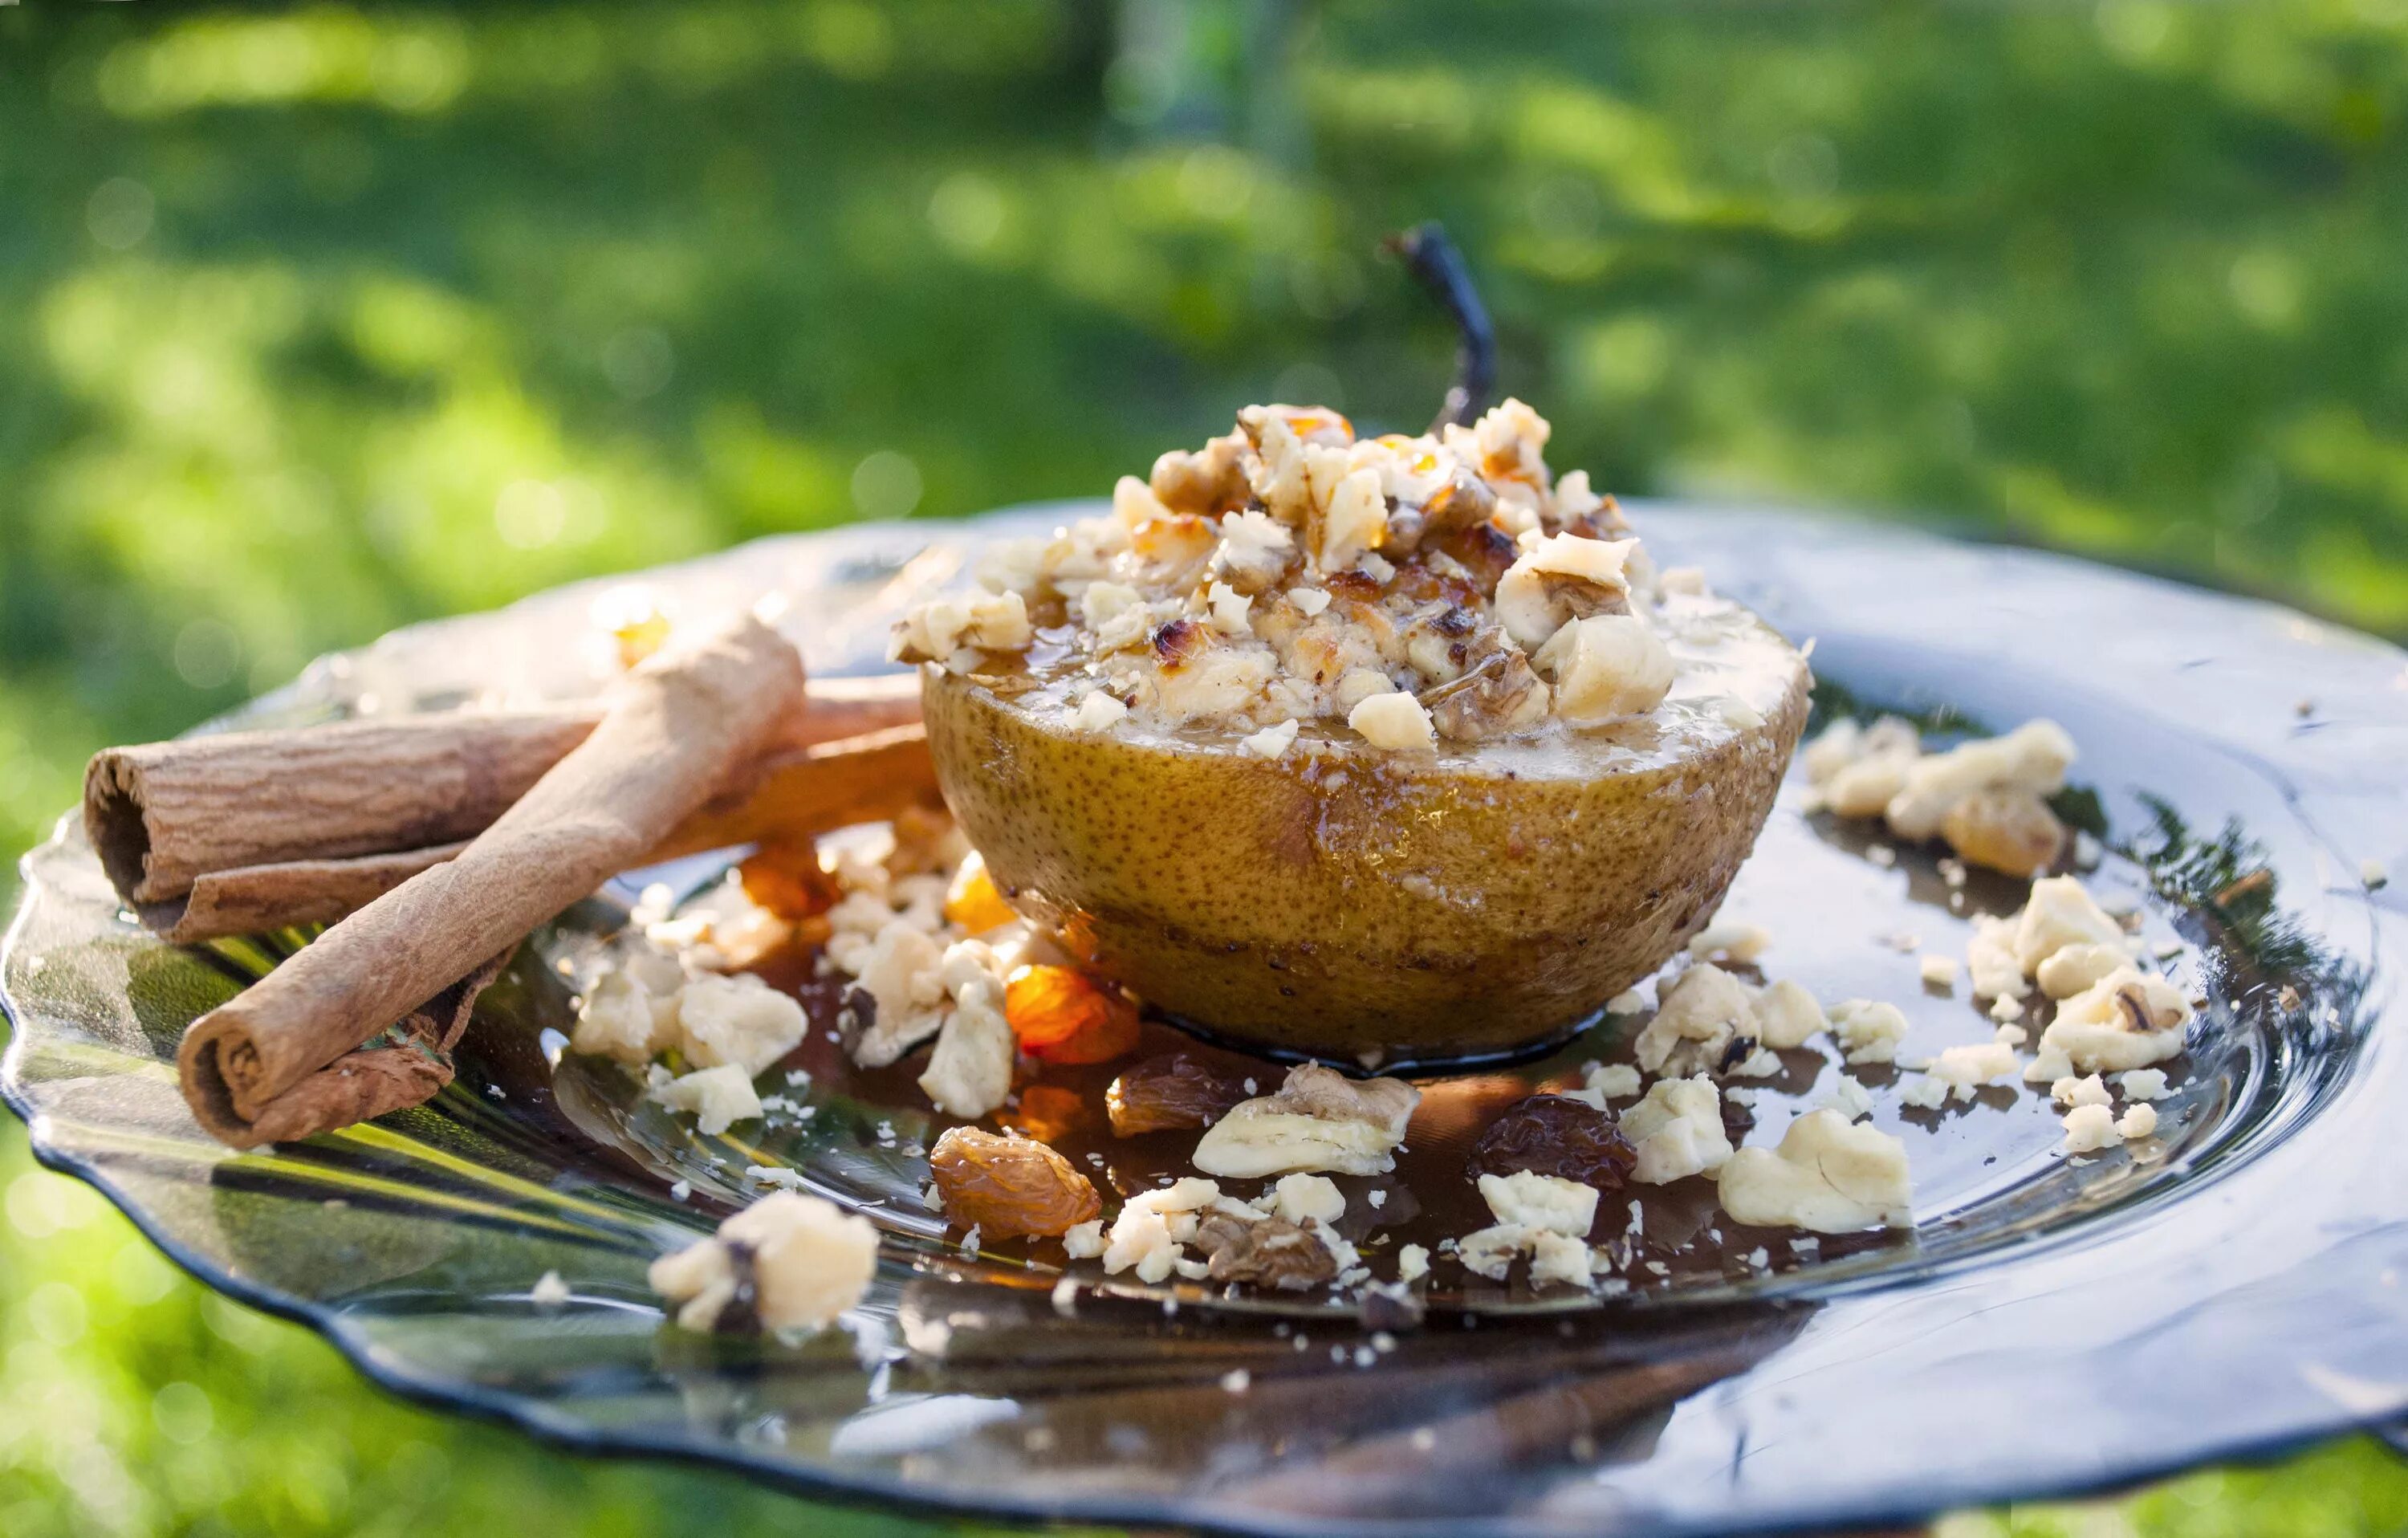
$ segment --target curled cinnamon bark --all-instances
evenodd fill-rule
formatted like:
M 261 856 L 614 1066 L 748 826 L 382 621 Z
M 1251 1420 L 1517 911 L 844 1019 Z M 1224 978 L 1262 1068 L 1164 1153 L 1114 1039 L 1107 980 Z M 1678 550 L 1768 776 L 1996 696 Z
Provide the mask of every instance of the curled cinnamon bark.
M 470 1020 L 476 999 L 508 963 L 508 953 L 495 956 L 391 1029 L 392 1043 L 347 1053 L 268 1101 L 248 1128 L 253 1143 L 297 1141 L 423 1103 L 451 1083 L 455 1071 L 452 1054 Z
M 641 864 L 768 839 L 799 841 L 853 824 L 883 820 L 910 805 L 934 805 L 941 801 L 922 727 L 915 724 L 776 754 L 750 777 L 685 820 Z M 425 870 L 451 860 L 466 846 L 462 842 L 341 859 L 298 860 L 204 873 L 182 897 L 135 907 L 144 926 L 170 943 L 184 944 L 300 925 L 337 922 Z
M 498 958 L 533 929 L 649 855 L 726 784 L 731 766 L 755 766 L 806 700 L 801 658 L 776 632 L 750 617 L 729 630 L 669 647 L 631 673 L 587 736 L 452 859 L 418 873 L 333 927 L 249 989 L 192 1026 L 178 1056 L 183 1094 L 211 1135 L 237 1148 L 348 1123 L 361 1107 L 412 1103 L 397 1096 L 439 1088 L 449 1072 L 422 1072 L 398 1058 L 380 1057 L 330 1079 L 320 1073 L 399 1021 L 420 1018 L 393 1051 L 450 1042 Z
M 294 730 L 223 734 L 102 751 L 87 768 L 84 810 L 86 830 L 108 875 L 129 903 L 143 904 L 179 898 L 210 871 L 294 861 L 340 858 L 463 841 L 490 824 L 594 729 L 595 712 L 523 712 L 351 722 Z
M 87 769 L 84 817 L 87 833 L 114 885 L 148 928 L 177 944 L 343 917 L 422 870 L 449 859 L 592 731 L 600 708 L 548 712 L 438 713 L 372 722 L 202 737 L 103 751 Z M 781 726 L 761 786 L 789 791 L 773 804 L 787 818 L 805 811 L 793 790 L 858 793 L 862 778 L 898 769 L 897 763 L 844 765 L 821 744 L 858 737 L 866 746 L 886 744 L 878 735 L 918 721 L 917 679 L 900 675 L 810 683 L 808 706 Z M 796 829 L 782 824 L 736 835 L 728 843 Z M 683 851 L 713 847 L 684 839 Z
M 452 858 L 467 846 L 464 841 L 346 859 L 310 859 L 245 867 L 202 874 L 186 894 L 164 901 L 137 904 L 134 910 L 144 926 L 172 944 L 193 944 L 228 936 L 261 933 L 291 926 L 336 923 L 423 870 Z

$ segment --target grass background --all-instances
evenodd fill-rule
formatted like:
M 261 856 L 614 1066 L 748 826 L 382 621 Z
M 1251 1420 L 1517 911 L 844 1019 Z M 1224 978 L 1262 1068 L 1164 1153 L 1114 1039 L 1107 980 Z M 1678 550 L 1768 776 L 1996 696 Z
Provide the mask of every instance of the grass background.
M 2284 598 L 2372 630 L 2408 634 L 2408 3 L 1637 6 L 845 0 L 105 7 L 40 0 L 0 9 L 0 853 L 41 838 L 98 744 L 167 735 L 392 625 L 775 531 L 1095 491 L 1257 398 L 1324 399 L 1382 427 L 1425 421 L 1445 378 L 1450 338 L 1372 249 L 1383 231 L 1436 215 L 1473 254 L 1503 331 L 1505 381 L 1556 420 L 1556 460 L 1629 493 L 1767 496 L 2028 540 Z M 707 1473 L 589 1467 L 382 1400 L 309 1337 L 201 1294 L 80 1187 L 34 1171 L 14 1126 L 0 1131 L 0 1533 L 895 1532 L 908 1524 L 803 1506 Z M 2408 1524 L 2408 1480 L 2373 1444 L 2351 1444 L 2267 1472 L 2202 1473 L 2117 1504 L 1954 1517 L 1950 1533 L 2382 1534 Z

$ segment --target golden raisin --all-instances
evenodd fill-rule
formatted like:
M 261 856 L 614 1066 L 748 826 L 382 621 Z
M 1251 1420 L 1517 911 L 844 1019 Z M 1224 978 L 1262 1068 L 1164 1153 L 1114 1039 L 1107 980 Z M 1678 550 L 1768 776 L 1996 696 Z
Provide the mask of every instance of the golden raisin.
M 744 893 L 755 903 L 792 924 L 814 918 L 831 909 L 842 895 L 838 879 L 821 865 L 816 847 L 808 841 L 781 841 L 764 843 L 738 868 Z
M 1942 835 L 1964 861 L 2019 877 L 2028 877 L 2054 865 L 2063 850 L 2067 830 L 2043 801 L 2028 792 L 1992 790 L 1974 793 L 1949 810 L 1942 824 Z
M 1102 987 L 1074 968 L 1036 964 L 1019 969 L 1006 984 L 1006 1016 L 1021 1050 L 1040 1060 L 1062 1064 L 1093 1064 L 1105 1062 L 1132 1050 L 1139 1037 L 1139 1019 L 1136 1005 L 1117 990 Z
M 1124 1071 L 1107 1090 L 1106 1104 L 1113 1133 L 1124 1138 L 1153 1130 L 1204 1128 L 1250 1097 L 1242 1082 L 1218 1072 L 1183 1052 L 1146 1059 Z
M 950 888 L 944 907 L 944 916 L 971 935 L 982 934 L 1017 919 L 1018 915 L 1006 901 L 989 873 L 982 857 L 974 853 L 964 860 Z
M 955 1127 L 940 1136 L 931 1151 L 931 1171 L 949 1223 L 967 1229 L 976 1227 L 985 1238 L 1061 1234 L 1071 1227 L 1100 1216 L 1101 1200 L 1091 1182 L 1051 1146 L 1030 1139 L 999 1135 L 970 1127 Z

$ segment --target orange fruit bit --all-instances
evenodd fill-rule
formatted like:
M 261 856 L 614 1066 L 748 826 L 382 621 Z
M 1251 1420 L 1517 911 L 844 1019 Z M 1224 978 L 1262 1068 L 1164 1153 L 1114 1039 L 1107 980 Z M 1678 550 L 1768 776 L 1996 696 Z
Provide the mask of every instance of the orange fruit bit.
M 990 875 L 982 857 L 974 854 L 964 860 L 949 890 L 943 912 L 947 920 L 960 926 L 968 934 L 978 935 L 1016 920 L 1019 916 L 1005 899 Z
M 1020 1091 L 1018 1108 L 999 1117 L 1002 1124 L 1040 1142 L 1051 1143 L 1060 1142 L 1090 1121 L 1090 1114 L 1084 1098 L 1074 1089 L 1054 1085 L 1029 1085 Z
M 1334 426 L 1350 441 L 1355 437 L 1351 423 L 1343 414 L 1324 408 L 1305 410 L 1286 419 L 1290 429 L 1299 438 L 1307 438 L 1315 433 Z
M 667 617 L 656 611 L 615 626 L 612 633 L 617 642 L 622 668 L 632 668 L 657 652 L 668 637 L 671 626 Z
M 837 878 L 821 865 L 815 845 L 807 841 L 780 841 L 765 843 L 738 866 L 739 878 L 744 891 L 753 902 L 791 924 L 815 918 L 835 905 L 842 894 Z
M 1018 970 L 1006 984 L 1006 1016 L 1021 1049 L 1039 1060 L 1061 1064 L 1094 1064 L 1109 1061 L 1134 1049 L 1140 1034 L 1137 1006 L 1119 991 L 1099 985 L 1074 968 L 1035 964 Z

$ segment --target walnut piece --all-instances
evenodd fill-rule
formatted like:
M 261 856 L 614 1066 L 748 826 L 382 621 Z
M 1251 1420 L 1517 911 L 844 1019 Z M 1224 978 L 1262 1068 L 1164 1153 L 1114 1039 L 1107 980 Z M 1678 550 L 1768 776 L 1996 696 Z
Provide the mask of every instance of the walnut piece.
M 1757 1227 L 1797 1228 L 1823 1233 L 1845 1233 L 1877 1226 L 1912 1224 L 1908 1159 L 1902 1142 L 1871 1127 L 1855 1125 L 1836 1111 L 1815 1110 L 1794 1120 L 1777 1149 L 1746 1148 L 1737 1151 L 1722 1168 L 1717 1182 L 1719 1200 L 1732 1221 Z
M 726 1219 L 713 1237 L 652 1262 L 648 1278 L 653 1289 L 677 1305 L 676 1323 L 686 1330 L 731 1332 L 775 1331 L 823 1327 L 860 1301 L 875 1273 L 878 1232 L 867 1221 L 815 1196 L 779 1191 Z
M 1239 1103 L 1207 1131 L 1194 1154 L 1195 1167 L 1208 1174 L 1230 1178 L 1251 1178 L 1301 1171 L 1330 1171 L 1364 1175 L 1388 1172 L 1421 1095 L 1412 1085 L 1395 1078 L 1354 1081 L 1320 1065 L 1305 1064 L 1292 1070 L 1277 1093 Z
M 1208 1257 L 1210 1280 L 1222 1283 L 1240 1283 L 1297 1291 L 1331 1281 L 1338 1271 L 1333 1252 L 1308 1228 L 1276 1215 L 1246 1221 L 1218 1210 L 1199 1221 L 1196 1243 Z

